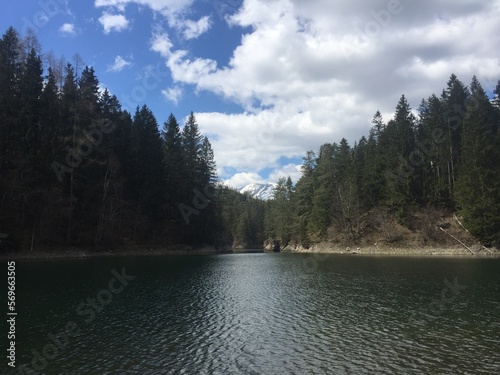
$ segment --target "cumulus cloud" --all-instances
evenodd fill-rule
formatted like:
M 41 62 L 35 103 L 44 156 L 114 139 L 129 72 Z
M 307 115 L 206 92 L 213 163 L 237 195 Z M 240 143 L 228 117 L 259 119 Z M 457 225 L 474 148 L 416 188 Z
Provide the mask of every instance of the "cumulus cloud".
M 74 35 L 76 34 L 75 25 L 71 23 L 64 23 L 59 29 L 59 30 L 62 34 L 69 35 Z
M 167 33 L 162 30 L 157 30 L 153 35 L 151 39 L 151 45 L 150 50 L 160 53 L 161 56 L 165 57 L 169 57 L 171 54 L 171 49 L 173 45 Z
M 168 100 L 177 105 L 179 101 L 182 97 L 183 91 L 181 87 L 177 86 L 174 86 L 162 91 L 162 95 Z
M 362 136 L 368 134 L 372 116 L 379 109 L 389 121 L 401 94 L 405 94 L 413 108 L 417 108 L 422 98 L 441 91 L 452 72 L 467 84 L 474 73 L 484 84 L 493 86 L 500 77 L 500 63 L 495 46 L 500 45 L 500 1 L 419 1 L 404 0 L 398 1 L 375 0 L 363 5 L 349 0 L 318 0 L 306 2 L 301 0 L 245 0 L 238 12 L 226 19 L 233 28 L 248 28 L 227 65 L 221 67 L 216 60 L 192 56 L 191 52 L 175 47 L 166 34 L 155 34 L 151 48 L 160 53 L 171 72 L 173 80 L 199 92 L 205 90 L 240 105 L 243 112 L 235 114 L 209 112 L 196 114 L 202 131 L 218 135 L 212 143 L 218 165 L 254 174 L 270 168 L 277 168 L 270 176 L 278 178 L 283 170 L 295 173 L 295 166 L 280 167 L 276 162 L 282 157 L 302 157 L 308 149 L 316 150 L 324 142 L 339 142 L 343 136 L 352 144 Z
M 104 12 L 100 18 L 98 19 L 104 29 L 104 33 L 107 34 L 111 32 L 111 31 L 115 31 L 119 32 L 128 28 L 129 26 L 129 22 L 126 17 L 122 14 L 115 14 Z
M 274 182 L 281 178 L 285 178 L 290 177 L 293 182 L 296 183 L 300 177 L 301 175 L 301 165 L 293 164 L 289 164 L 279 168 L 275 169 L 269 176 L 269 180 Z
M 102 7 L 111 8 L 123 13 L 128 4 L 135 4 L 147 7 L 153 11 L 162 15 L 165 17 L 170 27 L 179 29 L 188 39 L 197 37 L 210 28 L 210 25 L 208 17 L 203 17 L 198 21 L 184 20 L 184 14 L 188 13 L 189 9 L 193 4 L 195 0 L 95 0 L 95 7 Z
M 247 185 L 254 183 L 263 183 L 267 182 L 257 173 L 245 172 L 240 172 L 235 174 L 230 178 L 224 181 L 225 184 L 233 188 L 241 188 Z
M 140 5 L 146 6 L 154 11 L 163 13 L 166 15 L 182 12 L 183 11 L 193 4 L 194 0 L 95 0 L 95 7 L 114 7 L 118 9 L 124 9 L 126 5 L 133 3 Z
M 204 16 L 197 21 L 187 20 L 183 21 L 181 27 L 184 27 L 183 34 L 184 38 L 190 40 L 188 39 L 193 39 L 197 38 L 204 33 L 210 29 L 211 23 L 209 16 Z
M 108 67 L 108 71 L 111 72 L 118 72 L 122 71 L 125 67 L 130 66 L 132 63 L 128 61 L 127 61 L 119 55 L 117 55 L 113 64 Z

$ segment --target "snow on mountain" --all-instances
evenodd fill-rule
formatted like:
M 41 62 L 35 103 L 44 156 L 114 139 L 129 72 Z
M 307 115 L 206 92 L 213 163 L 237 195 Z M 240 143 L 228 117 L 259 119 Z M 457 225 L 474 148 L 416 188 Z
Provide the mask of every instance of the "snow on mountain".
M 268 200 L 272 198 L 273 190 L 277 184 L 271 183 L 253 183 L 237 189 L 240 193 L 247 194 L 255 198 L 263 200 Z

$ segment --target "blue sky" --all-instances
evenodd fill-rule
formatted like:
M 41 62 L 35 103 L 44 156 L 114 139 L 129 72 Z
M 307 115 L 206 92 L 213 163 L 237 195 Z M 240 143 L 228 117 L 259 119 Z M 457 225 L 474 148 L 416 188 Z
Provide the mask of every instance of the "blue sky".
M 23 34 L 29 26 L 35 30 L 44 52 L 52 51 L 57 56 L 64 55 L 69 62 L 76 52 L 95 69 L 101 85 L 117 96 L 125 108 L 133 110 L 136 105 L 148 104 L 161 125 L 172 111 L 182 124 L 190 111 L 194 111 L 202 132 L 210 137 L 215 153 L 220 178 L 235 187 L 254 182 L 275 182 L 279 177 L 290 175 L 295 180 L 299 177 L 301 160 L 307 150 L 317 150 L 323 142 L 339 142 L 343 136 L 352 144 L 362 136 L 368 134 L 373 114 L 380 109 L 386 121 L 390 119 L 400 96 L 404 93 L 413 109 L 417 109 L 421 99 L 433 93 L 440 94 L 452 72 L 467 85 L 475 74 L 490 93 L 500 78 L 500 21 L 500 0 L 429 0 L 425 1 L 399 0 L 112 0 L 77 1 L 73 0 L 5 0 L 0 22 L 3 32 L 11 25 Z

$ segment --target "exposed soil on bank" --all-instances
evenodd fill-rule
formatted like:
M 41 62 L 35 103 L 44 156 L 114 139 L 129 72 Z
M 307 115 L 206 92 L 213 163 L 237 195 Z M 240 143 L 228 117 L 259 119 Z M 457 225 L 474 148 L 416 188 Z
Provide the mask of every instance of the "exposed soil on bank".
M 479 246 L 471 247 L 472 252 L 463 247 L 430 247 L 432 246 L 424 247 L 414 246 L 410 247 L 382 246 L 341 247 L 330 243 L 319 243 L 307 248 L 300 246 L 288 246 L 283 249 L 282 252 L 305 253 L 324 253 L 341 254 L 364 255 L 399 256 L 439 256 L 472 257 L 500 257 L 500 252 L 497 248 L 487 249 Z

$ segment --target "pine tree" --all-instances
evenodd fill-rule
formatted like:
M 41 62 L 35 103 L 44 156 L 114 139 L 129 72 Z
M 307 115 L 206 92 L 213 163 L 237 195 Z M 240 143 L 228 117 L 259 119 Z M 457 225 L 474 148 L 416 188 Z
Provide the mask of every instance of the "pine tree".
M 498 115 L 499 113 L 500 115 L 500 80 L 498 80 L 494 92 L 494 97 L 492 101 L 492 105 L 493 105 Z M 499 118 L 500 120 L 500 117 Z
M 214 153 L 212 149 L 211 144 L 208 138 L 204 135 L 200 150 L 200 159 L 202 171 L 202 180 L 204 185 L 208 185 L 213 186 L 217 179 L 217 174 Z
M 470 87 L 472 98 L 468 103 L 466 115 L 464 121 L 462 161 L 462 165 L 457 186 L 457 197 L 465 223 L 471 232 L 487 244 L 500 244 L 500 146 L 498 130 L 498 121 L 494 108 L 489 101 L 485 92 L 476 77 L 473 77 Z
M 159 223 L 163 215 L 164 205 L 165 177 L 163 160 L 164 156 L 163 151 L 163 147 L 157 122 L 151 110 L 146 105 L 137 109 L 133 121 L 133 136 L 136 140 L 135 149 L 135 153 L 136 161 L 135 170 L 137 193 L 136 211 L 139 219 L 144 218 L 149 222 L 143 224 L 154 224 Z M 141 230 L 145 231 L 144 226 Z
M 164 159 L 166 174 L 166 198 L 168 203 L 167 214 L 171 220 L 181 221 L 180 213 L 178 208 L 179 204 L 186 202 L 190 202 L 191 191 L 187 191 L 181 188 L 186 178 L 186 172 L 184 169 L 185 159 L 180 128 L 175 116 L 171 113 L 167 121 L 163 124 L 162 137 L 164 145 Z
M 446 110 L 445 103 L 434 94 L 426 100 L 424 100 L 420 108 L 419 122 L 417 132 L 419 157 L 422 162 L 418 169 L 419 171 L 419 204 L 430 204 L 442 207 L 452 207 L 452 176 L 448 167 L 449 163 L 449 151 L 447 139 L 448 127 L 445 116 Z
M 385 188 L 385 179 L 384 174 L 386 170 L 387 166 L 386 154 L 388 145 L 383 143 L 387 141 L 387 137 L 383 136 L 386 126 L 379 111 L 377 111 L 372 120 L 373 127 L 370 130 L 370 134 L 366 144 L 365 161 L 363 170 L 358 172 L 362 173 L 365 186 L 361 190 L 370 192 L 364 199 L 364 204 L 367 209 L 377 206 L 382 201 Z
M 182 141 L 184 157 L 184 166 L 187 176 L 187 183 L 191 185 L 187 190 L 198 189 L 204 189 L 202 171 L 201 149 L 203 138 L 199 131 L 197 122 L 193 112 L 191 112 L 182 131 Z
M 41 59 L 37 54 L 35 50 L 31 49 L 22 63 L 21 76 L 19 80 L 19 87 L 18 130 L 20 138 L 16 139 L 14 150 L 14 159 L 19 171 L 22 171 L 20 180 L 21 184 L 18 189 L 19 195 L 25 197 L 21 202 L 20 210 L 22 210 L 23 220 L 22 226 L 28 225 L 32 226 L 39 211 L 40 197 L 41 190 L 33 189 L 33 185 L 37 185 L 41 188 L 42 179 L 48 172 L 45 167 L 48 164 L 42 164 L 40 152 L 40 109 L 41 111 L 40 100 L 43 86 L 42 81 L 42 72 L 43 72 Z
M 292 217 L 292 205 L 291 205 L 293 193 L 294 193 L 293 184 L 290 177 L 285 178 L 281 177 L 278 181 L 276 186 L 273 191 L 273 199 L 271 203 L 268 215 L 268 235 L 272 240 L 279 241 L 280 246 L 286 246 L 290 241 L 292 237 L 293 224 Z
M 14 28 L 10 27 L 3 36 L 0 42 L 0 122 L 3 126 L 0 126 L 0 175 L 5 176 L 12 167 L 12 163 L 15 159 L 13 153 L 17 143 L 14 139 L 20 139 L 22 135 L 20 134 L 17 117 L 19 86 L 19 79 L 21 72 L 20 52 L 21 48 L 19 36 L 17 32 Z
M 56 147 L 59 128 L 60 116 L 60 106 L 59 93 L 55 77 L 51 68 L 49 68 L 46 78 L 46 83 L 41 94 L 40 101 L 40 122 L 42 138 L 41 144 L 45 146 L 49 155 L 49 152 L 54 160 L 54 151 Z
M 303 159 L 303 163 L 301 169 L 301 177 L 296 184 L 293 204 L 295 220 L 295 227 L 293 239 L 302 244 L 308 245 L 309 241 L 309 236 L 307 230 L 313 204 L 314 190 L 314 175 L 316 167 L 316 154 L 312 151 L 308 151 Z
M 389 121 L 380 139 L 380 144 L 386 146 L 384 162 L 386 166 L 386 189 L 385 193 L 386 197 L 386 203 L 390 210 L 395 212 L 400 220 L 405 221 L 408 217 L 408 211 L 409 205 L 415 200 L 415 167 L 420 159 L 414 160 L 416 147 L 414 130 L 415 126 L 415 120 L 410 107 L 404 95 L 402 95 L 397 105 L 395 115 L 393 120 Z
M 470 94 L 466 86 L 459 80 L 455 74 L 452 74 L 447 84 L 447 89 L 443 92 L 442 99 L 445 104 L 446 111 L 444 115 L 444 118 L 447 125 L 448 135 L 447 141 L 449 150 L 449 157 L 448 168 L 450 177 L 449 188 L 453 197 L 455 182 L 457 178 L 457 172 L 460 168 L 460 152 L 462 145 L 462 137 L 464 130 L 463 123 L 466 113 L 466 104 Z
M 314 193 L 310 218 L 308 225 L 313 239 L 326 238 L 327 230 L 331 223 L 333 207 L 332 203 L 334 199 L 335 189 L 335 174 L 334 155 L 337 151 L 339 147 L 335 144 L 328 144 L 321 145 L 316 162 L 316 168 L 314 184 Z
M 377 110 L 373 117 L 372 122 L 373 125 L 370 131 L 370 137 L 376 142 L 377 142 L 379 138 L 381 133 L 385 130 L 385 125 L 381 114 L 379 110 Z

